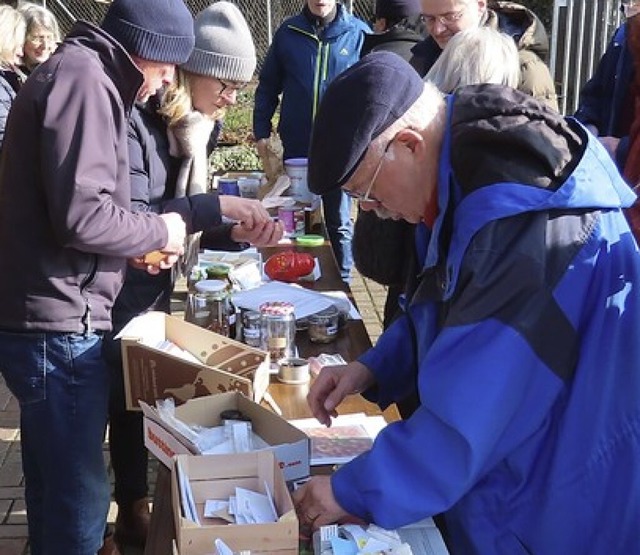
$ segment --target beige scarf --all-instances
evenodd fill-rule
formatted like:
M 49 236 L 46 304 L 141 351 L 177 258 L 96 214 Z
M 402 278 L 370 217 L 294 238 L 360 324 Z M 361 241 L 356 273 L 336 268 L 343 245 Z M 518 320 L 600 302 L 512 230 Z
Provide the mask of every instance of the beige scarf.
M 167 131 L 169 143 L 169 151 L 172 156 L 182 158 L 182 162 L 176 182 L 175 198 L 205 193 L 208 191 L 208 166 L 207 145 L 214 127 L 215 121 L 196 111 L 192 111 L 175 124 L 168 127 Z M 178 265 L 180 273 L 184 276 L 188 277 L 192 268 L 196 264 L 200 246 L 201 231 L 188 236 L 185 245 L 185 250 Z

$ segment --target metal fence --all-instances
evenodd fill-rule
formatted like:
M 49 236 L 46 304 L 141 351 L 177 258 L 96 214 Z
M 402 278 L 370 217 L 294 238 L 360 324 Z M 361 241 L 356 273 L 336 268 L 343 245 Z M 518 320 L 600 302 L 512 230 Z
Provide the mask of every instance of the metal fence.
M 303 5 L 304 0 L 231 0 L 237 5 L 244 15 L 251 29 L 256 48 L 258 61 L 258 68 L 260 68 L 271 42 L 272 36 L 284 19 L 300 12 Z M 96 23 L 101 23 L 109 4 L 108 0 L 45 0 L 41 2 L 56 15 L 63 31 L 67 32 L 77 19 L 81 19 Z M 366 21 L 371 20 L 375 0 L 349 0 L 346 4 L 357 16 Z M 184 0 L 194 15 L 209 5 L 212 0 Z
M 561 111 L 571 115 L 577 107 L 580 88 L 593 72 L 613 32 L 620 23 L 619 0 L 554 0 L 550 60 L 551 71 L 557 86 Z M 274 32 L 286 17 L 299 13 L 304 0 L 233 0 L 248 20 L 256 46 L 259 70 L 266 54 Z M 45 5 L 55 13 L 65 33 L 77 18 L 97 23 L 101 22 L 110 0 L 41 0 Z M 346 0 L 346 6 L 365 22 L 371 20 L 375 0 Z M 194 15 L 209 5 L 211 0 L 185 0 Z
M 556 82 L 561 113 L 573 114 L 578 106 L 580 88 L 592 74 L 604 52 L 611 36 L 620 23 L 622 17 L 619 0 L 555 0 L 554 5 L 550 61 L 551 72 Z

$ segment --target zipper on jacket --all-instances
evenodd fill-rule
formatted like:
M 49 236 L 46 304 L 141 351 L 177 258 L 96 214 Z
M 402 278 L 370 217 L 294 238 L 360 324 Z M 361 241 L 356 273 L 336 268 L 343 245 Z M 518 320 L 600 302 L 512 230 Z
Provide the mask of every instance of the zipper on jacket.
M 93 331 L 91 317 L 92 306 L 88 295 L 85 295 L 85 290 L 95 279 L 97 272 L 97 255 L 94 255 L 91 270 L 83 280 L 80 285 L 80 291 L 85 303 L 85 310 L 81 320 L 84 330 L 83 334 L 87 338 Z
M 322 41 L 318 36 L 303 29 L 289 24 L 289 29 L 299 32 L 311 38 L 317 42 L 318 46 L 317 54 L 315 62 L 314 80 L 313 87 L 312 114 L 312 123 L 315 119 L 320 99 L 320 90 L 321 82 L 326 79 L 328 61 L 328 56 L 326 52 L 328 50 L 329 44 Z M 325 50 L 325 54 L 323 56 L 323 50 Z

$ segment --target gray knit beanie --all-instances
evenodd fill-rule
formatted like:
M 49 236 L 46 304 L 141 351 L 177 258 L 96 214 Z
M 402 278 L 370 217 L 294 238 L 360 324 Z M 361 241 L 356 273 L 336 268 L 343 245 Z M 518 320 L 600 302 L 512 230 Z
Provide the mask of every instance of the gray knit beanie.
M 246 21 L 239 9 L 232 3 L 225 1 L 219 1 L 212 4 L 200 12 L 195 18 L 195 32 L 196 40 L 195 47 L 188 61 L 180 67 L 185 70 L 193 73 L 230 81 L 247 82 L 251 80 L 256 67 L 256 58 L 255 49 L 250 30 Z
M 182 0 L 113 0 L 100 27 L 119 42 L 128 53 L 150 61 L 175 64 L 184 63 L 189 57 L 194 47 L 193 17 Z

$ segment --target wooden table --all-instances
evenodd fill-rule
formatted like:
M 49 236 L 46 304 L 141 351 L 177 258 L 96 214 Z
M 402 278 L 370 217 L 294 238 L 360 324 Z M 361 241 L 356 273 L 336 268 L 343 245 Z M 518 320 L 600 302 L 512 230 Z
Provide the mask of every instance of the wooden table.
M 148 555 L 172 555 L 172 541 L 175 537 L 175 532 L 170 493 L 170 471 L 160 464 L 157 477 L 149 535 L 144 553 Z M 299 332 L 295 340 L 301 356 L 308 357 L 323 353 L 339 353 L 349 362 L 372 346 L 362 320 L 351 320 L 340 330 L 337 340 L 328 344 L 315 344 L 310 342 L 306 332 Z M 305 248 L 294 246 L 283 246 L 261 249 L 264 259 L 281 250 L 290 248 L 299 252 L 308 252 L 319 259 L 322 273 L 322 279 L 304 286 L 320 291 L 343 290 L 353 300 L 350 290 L 341 280 L 333 252 L 328 242 L 320 247 Z M 268 390 L 282 410 L 284 417 L 290 419 L 312 417 L 306 399 L 309 385 L 288 385 L 272 380 Z M 370 415 L 380 414 L 379 408 L 358 395 L 347 398 L 339 407 L 339 413 L 344 414 L 363 412 Z M 393 407 L 384 412 L 385 417 L 390 421 L 398 419 L 398 411 Z

